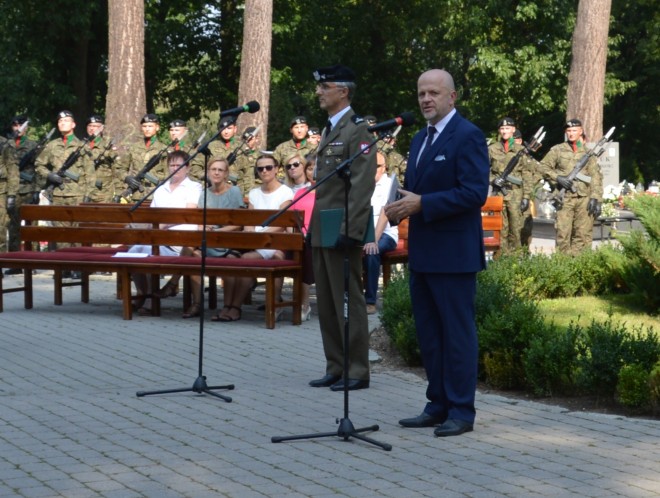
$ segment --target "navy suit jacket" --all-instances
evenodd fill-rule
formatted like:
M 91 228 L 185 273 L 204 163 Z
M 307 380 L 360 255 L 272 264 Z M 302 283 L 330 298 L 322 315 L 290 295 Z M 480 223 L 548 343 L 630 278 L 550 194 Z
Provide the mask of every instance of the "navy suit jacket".
M 404 184 L 405 189 L 421 195 L 422 210 L 409 218 L 409 266 L 412 271 L 428 273 L 466 273 L 477 272 L 485 268 L 485 263 L 481 217 L 481 207 L 487 198 L 489 181 L 489 161 L 486 141 L 482 132 L 472 123 L 456 113 L 417 164 L 417 158 L 427 135 L 426 128 L 417 133 L 412 140 Z

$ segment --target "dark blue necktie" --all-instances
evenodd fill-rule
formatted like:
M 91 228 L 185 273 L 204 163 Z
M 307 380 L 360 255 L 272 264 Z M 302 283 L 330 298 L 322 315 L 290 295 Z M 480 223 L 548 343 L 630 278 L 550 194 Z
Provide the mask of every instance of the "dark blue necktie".
M 433 126 L 431 126 L 427 128 L 427 137 L 425 145 L 421 155 L 419 157 L 418 165 L 430 149 L 432 145 L 434 136 L 437 131 L 437 129 Z

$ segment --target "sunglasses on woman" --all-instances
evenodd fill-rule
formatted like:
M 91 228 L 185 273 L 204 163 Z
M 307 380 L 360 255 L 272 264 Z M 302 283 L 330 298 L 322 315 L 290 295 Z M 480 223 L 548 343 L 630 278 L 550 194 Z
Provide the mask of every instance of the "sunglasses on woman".
M 297 161 L 296 162 L 290 163 L 286 165 L 286 169 L 289 170 L 293 168 L 296 168 L 300 166 L 301 164 L 301 162 Z
M 261 172 L 266 171 L 271 171 L 276 166 L 272 165 L 268 165 L 266 166 L 257 166 L 257 171 L 261 173 Z

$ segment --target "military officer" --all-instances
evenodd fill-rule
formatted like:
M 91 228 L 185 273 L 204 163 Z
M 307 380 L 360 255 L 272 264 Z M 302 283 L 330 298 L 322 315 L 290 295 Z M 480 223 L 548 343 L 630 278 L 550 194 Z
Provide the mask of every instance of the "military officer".
M 148 113 L 141 120 L 141 127 L 143 138 L 129 148 L 120 177 L 126 174 L 122 188 L 128 186 L 134 190 L 132 200 L 136 201 L 142 198 L 148 189 L 152 189 L 169 174 L 167 167 L 166 145 L 158 140 L 158 134 L 160 130 L 160 120 L 156 114 Z M 136 177 L 152 159 L 157 156 L 161 158 L 155 163 L 140 181 Z M 140 186 L 144 192 L 139 192 Z
M 565 189 L 562 208 L 557 211 L 556 226 L 556 246 L 558 251 L 574 255 L 587 248 L 591 248 L 594 221 L 599 215 L 603 192 L 603 183 L 602 173 L 596 159 L 592 156 L 574 181 L 570 181 L 567 177 L 577 163 L 587 152 L 582 124 L 579 119 L 569 119 L 564 125 L 566 141 L 551 148 L 540 163 L 542 173 L 545 179 L 556 185 L 557 189 Z M 571 191 L 574 186 L 575 192 Z
M 36 143 L 27 137 L 27 127 L 23 127 L 27 120 L 27 116 L 19 115 L 13 118 L 10 124 L 14 136 L 9 139 L 3 152 L 1 170 L 6 171 L 7 177 L 12 180 L 8 183 L 8 191 L 7 210 L 9 218 L 8 223 L 8 234 L 7 251 L 18 251 L 20 247 L 20 239 L 19 235 L 20 225 L 19 209 L 23 204 L 38 203 L 38 192 L 34 162 L 25 159 L 22 170 L 19 166 L 24 157 L 36 147 Z M 21 269 L 7 269 L 4 274 L 16 274 L 21 273 Z M 18 183 L 16 186 L 16 176 L 18 176 Z M 4 204 L 0 200 L 0 205 Z
M 502 251 L 509 252 L 521 248 L 521 240 L 524 223 L 524 213 L 529 211 L 532 186 L 532 166 L 526 154 L 522 155 L 515 167 L 505 179 L 499 178 L 511 160 L 522 150 L 522 146 L 515 143 L 513 135 L 516 129 L 514 120 L 509 117 L 503 117 L 498 123 L 499 140 L 488 147 L 490 164 L 490 182 L 493 186 L 493 195 L 503 196 L 504 200 L 503 219 L 503 226 L 501 234 L 502 244 Z M 507 194 L 503 193 L 501 186 L 505 187 Z
M 355 114 L 350 105 L 356 90 L 355 73 L 343 64 L 318 69 L 314 72 L 316 91 L 320 107 L 329 114 L 320 147 L 316 165 L 318 178 L 324 178 L 346 159 L 356 156 L 350 168 L 348 200 L 349 218 L 348 234 L 342 222 L 334 245 L 328 246 L 322 243 L 322 232 L 329 229 L 323 222 L 330 210 L 345 207 L 345 180 L 335 175 L 320 185 L 317 191 L 311 222 L 311 236 L 321 332 L 326 360 L 325 375 L 308 383 L 313 387 L 329 387 L 334 391 L 362 389 L 369 387 L 370 379 L 368 352 L 369 335 L 366 306 L 362 285 L 362 248 L 371 214 L 371 198 L 375 187 L 376 149 L 364 147 L 373 141 L 364 119 Z M 344 307 L 343 303 L 344 275 L 344 257 L 348 253 L 349 289 L 349 343 L 348 372 L 344 372 Z

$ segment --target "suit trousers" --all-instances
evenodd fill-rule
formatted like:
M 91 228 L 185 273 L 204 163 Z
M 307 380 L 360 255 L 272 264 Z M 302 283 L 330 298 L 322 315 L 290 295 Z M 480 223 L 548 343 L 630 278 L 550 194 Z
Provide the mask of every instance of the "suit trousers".
M 478 344 L 475 317 L 476 273 L 447 274 L 443 273 L 422 273 L 410 271 L 410 287 L 413 312 L 422 359 L 428 380 L 426 413 L 443 418 L 457 419 L 473 423 L 475 416 L 474 400 L 476 391 L 478 360 Z
M 313 258 L 319 319 L 326 362 L 326 374 L 342 377 L 344 369 L 344 269 L 344 250 L 313 247 Z M 349 284 L 349 365 L 348 378 L 364 380 L 369 380 L 369 335 L 365 301 L 362 286 L 362 247 L 355 247 L 349 250 L 348 272 Z

